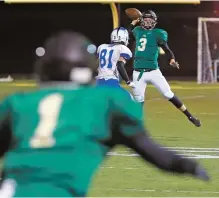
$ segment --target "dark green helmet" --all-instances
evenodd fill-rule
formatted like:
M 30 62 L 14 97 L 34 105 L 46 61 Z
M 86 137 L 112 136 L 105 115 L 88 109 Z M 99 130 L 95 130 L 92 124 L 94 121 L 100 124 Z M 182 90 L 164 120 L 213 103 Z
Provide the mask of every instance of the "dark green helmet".
M 96 53 L 96 46 L 91 43 L 86 37 L 79 33 L 73 32 L 61 32 L 47 39 L 43 48 L 45 51 L 38 59 L 35 66 L 35 72 L 37 75 L 39 80 L 43 82 L 48 81 L 74 81 L 80 84 L 88 83 L 92 81 L 94 77 L 94 73 L 96 72 L 97 68 L 97 63 L 95 55 Z

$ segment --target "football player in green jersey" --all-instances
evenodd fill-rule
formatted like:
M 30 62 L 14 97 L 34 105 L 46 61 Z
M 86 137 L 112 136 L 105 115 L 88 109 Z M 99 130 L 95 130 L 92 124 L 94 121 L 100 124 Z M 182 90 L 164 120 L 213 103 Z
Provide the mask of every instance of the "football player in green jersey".
M 141 105 L 137 104 L 121 90 L 109 87 L 96 87 L 92 85 L 97 67 L 94 46 L 82 35 L 73 32 L 64 32 L 49 38 L 44 47 L 45 53 L 38 61 L 36 65 L 36 73 L 40 82 L 39 89 L 25 93 L 17 93 L 7 97 L 0 105 L 0 141 L 1 155 L 10 145 L 10 149 L 4 156 L 4 179 L 1 186 L 0 197 L 8 198 L 13 197 L 77 197 L 86 196 L 93 175 L 107 155 L 108 151 L 118 144 L 124 145 L 131 148 L 141 155 L 143 159 L 166 171 L 192 175 L 200 179 L 208 180 L 209 178 L 205 170 L 195 161 L 183 157 L 167 150 L 154 143 L 143 126 Z M 2 147 L 7 141 L 6 148 Z
M 179 64 L 175 60 L 174 54 L 170 49 L 167 43 L 168 39 L 168 35 L 166 31 L 162 29 L 155 28 L 157 21 L 157 16 L 153 11 L 149 10 L 144 12 L 140 18 L 136 20 L 133 20 L 128 29 L 131 36 L 135 39 L 136 43 L 134 62 L 133 81 L 136 86 L 133 89 L 133 93 L 136 101 L 144 104 L 145 94 L 145 90 L 148 82 L 149 83 L 153 84 L 165 98 L 169 100 L 175 107 L 182 111 L 193 124 L 197 127 L 201 126 L 200 120 L 196 118 L 190 113 L 186 107 L 180 100 L 172 91 L 168 83 L 165 78 L 160 71 L 158 63 L 159 47 L 163 49 L 168 56 L 170 61 L 170 65 L 174 67 L 179 69 Z M 139 22 L 141 26 L 136 26 Z

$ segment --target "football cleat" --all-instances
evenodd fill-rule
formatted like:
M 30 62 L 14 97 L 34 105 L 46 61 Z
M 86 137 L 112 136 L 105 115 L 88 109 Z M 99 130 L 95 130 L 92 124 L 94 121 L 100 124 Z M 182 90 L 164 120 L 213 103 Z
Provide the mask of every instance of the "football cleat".
M 189 119 L 188 117 L 189 121 L 193 123 L 196 127 L 200 127 L 201 125 L 201 124 L 200 120 L 194 117 L 189 117 Z

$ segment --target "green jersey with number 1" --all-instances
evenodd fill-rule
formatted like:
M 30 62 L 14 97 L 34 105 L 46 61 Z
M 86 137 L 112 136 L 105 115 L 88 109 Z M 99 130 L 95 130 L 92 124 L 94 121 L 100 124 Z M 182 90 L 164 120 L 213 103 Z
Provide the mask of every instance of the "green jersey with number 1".
M 6 154 L 4 162 L 4 171 L 7 179 L 12 179 L 16 181 L 17 185 L 15 192 L 16 197 L 34 196 L 55 197 L 86 196 L 90 181 L 93 174 L 105 157 L 110 148 L 104 141 L 111 141 L 112 136 L 111 131 L 112 121 L 115 115 L 117 119 L 113 126 L 120 126 L 121 132 L 125 137 L 135 135 L 136 131 L 142 131 L 143 126 L 141 116 L 142 112 L 140 106 L 134 102 L 124 93 L 118 89 L 99 87 L 84 87 L 64 89 L 56 87 L 49 87 L 27 93 L 17 94 L 7 97 L 0 105 L 0 121 L 2 122 L 9 116 L 12 127 L 12 131 L 16 141 L 15 147 Z M 122 119 L 126 121 L 119 121 L 119 116 L 124 118 Z M 127 121 L 125 118 L 134 120 L 135 122 Z
M 157 28 L 150 30 L 146 30 L 139 26 L 137 26 L 132 31 L 136 41 L 135 55 L 134 60 L 134 68 L 139 69 L 139 68 L 148 69 L 156 69 L 160 66 L 158 66 L 159 46 L 160 45 L 168 41 L 168 36 L 167 32 L 161 29 L 157 29 Z

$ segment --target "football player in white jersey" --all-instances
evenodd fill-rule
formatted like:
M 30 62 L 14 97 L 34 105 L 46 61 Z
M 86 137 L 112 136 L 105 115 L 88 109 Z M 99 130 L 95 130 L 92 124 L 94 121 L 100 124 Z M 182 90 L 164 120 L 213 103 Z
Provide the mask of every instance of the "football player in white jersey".
M 124 67 L 127 61 L 132 58 L 132 53 L 128 47 L 127 48 L 129 38 L 129 34 L 127 30 L 123 27 L 119 27 L 119 28 L 114 29 L 111 34 L 111 43 L 109 44 L 103 44 L 98 47 L 97 54 L 99 62 L 98 73 L 97 78 L 96 76 L 97 81 L 97 85 L 102 85 L 111 86 L 123 89 L 120 85 L 119 82 L 119 74 L 126 83 L 128 85 L 133 88 L 135 87 L 134 83 L 130 80 L 126 71 Z

